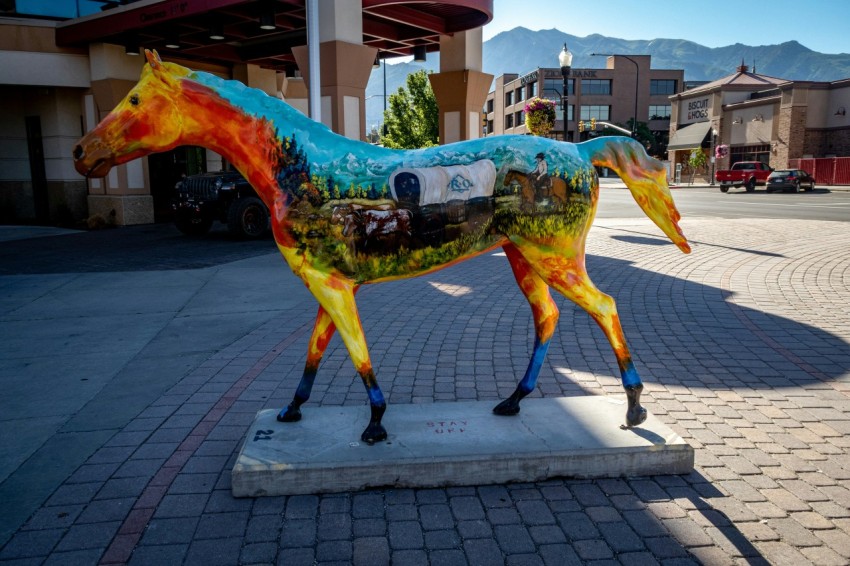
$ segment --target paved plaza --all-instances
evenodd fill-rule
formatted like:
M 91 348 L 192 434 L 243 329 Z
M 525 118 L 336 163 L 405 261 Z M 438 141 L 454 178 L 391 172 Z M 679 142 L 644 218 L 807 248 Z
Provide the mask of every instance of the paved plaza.
M 0 461 L 0 561 L 4 564 L 346 564 L 371 565 L 742 564 L 850 564 L 850 231 L 844 222 L 686 218 L 681 223 L 694 251 L 684 256 L 646 219 L 598 219 L 589 236 L 587 269 L 599 288 L 614 296 L 645 390 L 643 400 L 649 411 L 695 447 L 696 467 L 690 474 L 427 489 L 371 489 L 363 492 L 233 499 L 229 471 L 256 411 L 287 405 L 300 378 L 317 305 L 268 241 L 234 243 L 221 231 L 202 239 L 186 239 L 167 224 L 58 235 L 49 230 L 16 240 L 14 228 L 0 228 L 0 358 L 2 457 Z M 533 338 L 532 318 L 502 253 L 492 253 L 425 277 L 364 287 L 358 295 L 360 313 L 390 413 L 411 404 L 476 400 L 496 401 L 512 393 L 528 362 Z M 557 296 L 562 316 L 534 397 L 602 395 L 624 399 L 613 354 L 600 329 L 586 313 Z M 332 339 L 304 413 L 309 420 L 311 406 L 365 405 L 367 396 L 339 338 Z

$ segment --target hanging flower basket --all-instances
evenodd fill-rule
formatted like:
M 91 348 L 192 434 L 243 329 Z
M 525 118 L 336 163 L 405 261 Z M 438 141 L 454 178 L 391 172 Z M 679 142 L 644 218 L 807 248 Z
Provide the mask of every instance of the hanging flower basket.
M 556 116 L 554 101 L 537 97 L 533 97 L 527 101 L 524 108 L 525 114 L 525 123 L 526 127 L 531 134 L 539 136 L 546 136 L 554 127 Z
M 726 157 L 729 153 L 729 145 L 718 145 L 715 149 L 715 158 L 720 159 Z

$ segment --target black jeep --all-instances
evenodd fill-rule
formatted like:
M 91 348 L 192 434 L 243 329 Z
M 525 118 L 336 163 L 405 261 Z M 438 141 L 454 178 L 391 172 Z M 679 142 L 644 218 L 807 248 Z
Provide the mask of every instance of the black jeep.
M 184 234 L 194 236 L 202 235 L 208 232 L 213 222 L 217 220 L 227 224 L 231 233 L 242 238 L 259 238 L 266 234 L 270 227 L 270 216 L 267 208 L 247 181 L 237 171 L 221 171 L 212 173 L 204 173 L 186 177 L 175 186 L 174 206 L 176 227 Z

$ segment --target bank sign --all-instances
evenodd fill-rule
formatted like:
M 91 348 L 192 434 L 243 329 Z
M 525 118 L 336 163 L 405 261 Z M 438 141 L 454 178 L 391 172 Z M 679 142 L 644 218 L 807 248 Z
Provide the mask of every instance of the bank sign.
M 707 121 L 709 117 L 710 101 L 710 97 L 704 97 L 685 100 L 681 101 L 679 117 L 678 121 L 681 125 Z
M 571 69 L 569 76 L 573 78 L 597 78 L 597 69 Z M 534 71 L 520 78 L 521 84 L 524 85 L 529 83 L 538 81 L 539 77 L 538 71 Z M 540 69 L 543 73 L 544 78 L 548 79 L 553 78 L 562 78 L 561 72 L 556 69 Z

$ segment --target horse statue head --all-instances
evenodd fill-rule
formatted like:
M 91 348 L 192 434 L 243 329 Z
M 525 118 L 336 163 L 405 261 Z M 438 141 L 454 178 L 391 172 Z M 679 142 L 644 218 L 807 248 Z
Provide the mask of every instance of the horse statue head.
M 155 152 L 167 151 L 181 144 L 181 132 L 185 115 L 181 113 L 177 98 L 182 89 L 178 78 L 188 74 L 189 70 L 179 65 L 163 62 L 156 51 L 145 50 L 147 61 L 139 81 L 119 104 L 91 131 L 80 140 L 73 150 L 74 166 L 79 173 L 88 177 L 104 177 L 112 167 Z

